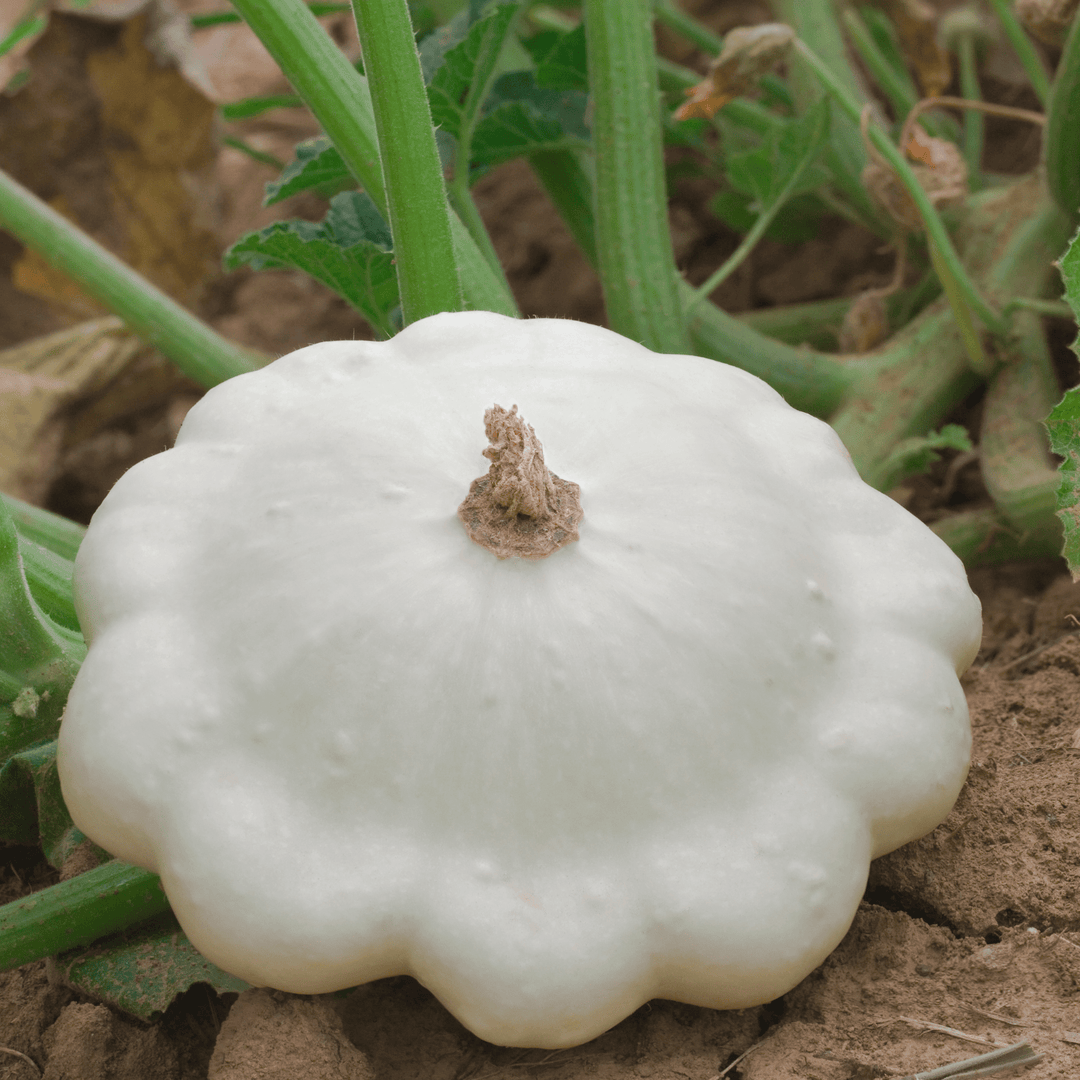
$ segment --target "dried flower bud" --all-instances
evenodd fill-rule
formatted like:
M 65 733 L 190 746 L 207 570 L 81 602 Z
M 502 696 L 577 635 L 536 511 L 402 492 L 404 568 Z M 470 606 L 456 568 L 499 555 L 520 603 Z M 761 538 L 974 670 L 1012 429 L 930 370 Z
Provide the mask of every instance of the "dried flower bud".
M 755 26 L 736 28 L 726 35 L 722 52 L 710 65 L 709 74 L 701 83 L 687 91 L 688 100 L 674 114 L 675 119 L 684 120 L 698 117 L 709 119 L 729 101 L 754 89 L 762 76 L 772 70 L 786 55 L 795 36 L 791 27 L 781 23 L 768 23 Z
M 953 143 L 927 135 L 920 127 L 914 126 L 907 144 L 904 149 L 908 157 L 919 163 L 911 168 L 935 207 L 945 207 L 958 204 L 967 196 L 967 166 L 959 150 Z M 882 162 L 873 159 L 863 171 L 862 178 L 864 185 L 878 204 L 902 227 L 916 232 L 922 229 L 922 219 L 912 199 L 892 168 Z
M 884 340 L 888 332 L 888 321 L 885 302 L 880 290 L 872 290 L 858 295 L 845 314 L 839 336 L 839 346 L 842 353 L 862 353 L 871 350 Z

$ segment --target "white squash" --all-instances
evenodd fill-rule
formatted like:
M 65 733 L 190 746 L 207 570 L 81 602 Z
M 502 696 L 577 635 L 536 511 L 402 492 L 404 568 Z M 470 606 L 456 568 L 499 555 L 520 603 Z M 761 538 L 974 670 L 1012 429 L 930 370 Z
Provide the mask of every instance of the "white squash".
M 836 435 L 749 374 L 699 357 L 659 355 L 597 326 L 472 312 L 428 317 L 387 342 L 317 343 L 216 387 L 189 413 L 175 448 L 134 466 L 94 516 L 76 563 L 77 606 L 90 646 L 63 720 L 58 761 L 65 799 L 79 828 L 116 855 L 158 873 L 182 926 L 204 955 L 251 984 L 317 994 L 396 974 L 413 974 L 477 1035 L 500 1044 L 562 1048 L 591 1039 L 654 996 L 718 1008 L 748 1007 L 780 996 L 820 963 L 846 932 L 864 888 L 869 860 L 927 832 L 948 812 L 965 778 L 969 752 L 968 716 L 958 676 L 978 650 L 981 612 L 957 557 L 916 518 L 860 480 Z M 497 441 L 488 456 L 512 481 L 514 440 L 534 478 L 512 497 L 536 518 L 458 509 L 484 468 L 484 414 Z M 552 553 L 501 558 L 469 536 L 470 532 L 545 533 Z M 537 433 L 548 468 L 567 483 L 553 489 L 521 415 Z

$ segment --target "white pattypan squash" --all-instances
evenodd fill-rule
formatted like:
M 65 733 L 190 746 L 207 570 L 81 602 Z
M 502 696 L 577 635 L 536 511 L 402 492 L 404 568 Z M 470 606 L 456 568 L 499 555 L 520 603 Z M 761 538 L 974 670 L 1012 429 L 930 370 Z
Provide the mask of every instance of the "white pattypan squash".
M 76 600 L 90 650 L 70 697 L 58 749 L 63 792 L 78 827 L 117 856 L 158 873 L 180 923 L 204 955 L 247 982 L 299 993 L 323 993 L 391 975 L 412 974 L 476 1034 L 500 1044 L 561 1048 L 591 1039 L 654 996 L 717 1008 L 748 1007 L 782 995 L 822 961 L 846 932 L 864 890 L 869 860 L 929 831 L 949 811 L 967 773 L 970 728 L 958 676 L 977 652 L 981 613 L 958 558 L 916 518 L 860 480 L 836 434 L 749 374 L 699 357 L 661 355 L 594 325 L 472 312 L 431 316 L 386 342 L 325 342 L 217 386 L 188 415 L 174 449 L 132 467 L 97 511 L 76 561 Z

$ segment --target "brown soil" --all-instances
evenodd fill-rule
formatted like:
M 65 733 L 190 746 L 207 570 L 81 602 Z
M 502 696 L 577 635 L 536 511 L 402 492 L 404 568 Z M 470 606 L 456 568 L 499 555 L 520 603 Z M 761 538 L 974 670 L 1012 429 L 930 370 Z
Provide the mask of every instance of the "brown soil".
M 783 998 L 759 1008 L 723 1013 L 660 1001 L 648 1004 L 598 1040 L 564 1052 L 508 1050 L 483 1043 L 462 1029 L 426 991 L 408 978 L 386 980 L 340 996 L 306 999 L 262 992 L 219 996 L 201 984 L 186 992 L 155 1023 L 145 1024 L 69 990 L 46 961 L 0 975 L 0 1080 L 255 1080 L 261 1078 L 388 1080 L 565 1080 L 585 1076 L 666 1080 L 865 1080 L 911 1074 L 1026 1039 L 1045 1058 L 1027 1074 L 1035 1080 L 1080 1076 L 1080 672 L 1080 593 L 1057 560 L 973 572 L 985 614 L 984 646 L 965 680 L 974 728 L 974 766 L 955 810 L 932 834 L 874 863 L 866 896 L 846 940 L 822 966 Z M 118 210 L 120 95 L 109 96 L 109 59 L 137 49 L 124 28 L 61 16 L 31 54 L 33 77 L 25 90 L 0 101 L 0 164 L 81 220 L 93 233 L 156 272 L 135 225 Z M 215 211 L 204 220 L 192 210 L 186 225 L 186 299 L 230 336 L 275 355 L 320 339 L 368 335 L 362 320 L 322 288 L 292 273 L 190 276 L 199 257 L 267 219 L 258 207 L 258 188 L 272 174 L 225 150 L 208 161 L 202 147 L 178 164 L 196 203 Z M 176 376 L 150 378 L 144 370 L 107 409 L 97 397 L 65 412 L 41 481 L 48 505 L 83 521 L 129 464 L 167 446 L 199 389 Z M 603 321 L 600 287 L 524 165 L 510 164 L 480 181 L 479 201 L 525 313 Z M 797 249 L 766 242 L 719 297 L 732 310 L 844 294 L 887 280 L 892 262 L 872 236 L 846 224 Z M 53 289 L 16 243 L 0 234 L 0 348 L 73 323 L 94 313 L 77 291 Z M 706 193 L 696 180 L 677 187 L 671 218 L 682 263 L 701 278 L 737 241 L 703 209 Z M 951 474 L 946 462 L 904 494 L 920 512 L 985 497 L 972 467 Z M 10 899 L 56 879 L 32 849 L 0 848 L 0 899 Z M 311 127 L 302 114 L 250 124 L 245 137 L 280 155 Z M 1034 152 L 1028 131 L 1001 129 L 991 151 L 995 168 L 1017 172 L 1030 166 Z M 736 8 L 757 22 L 764 11 L 749 4 L 701 3 L 718 30 L 736 24 Z M 319 204 L 297 199 L 285 213 L 317 217 Z M 1000 99 L 1023 99 L 1003 74 Z

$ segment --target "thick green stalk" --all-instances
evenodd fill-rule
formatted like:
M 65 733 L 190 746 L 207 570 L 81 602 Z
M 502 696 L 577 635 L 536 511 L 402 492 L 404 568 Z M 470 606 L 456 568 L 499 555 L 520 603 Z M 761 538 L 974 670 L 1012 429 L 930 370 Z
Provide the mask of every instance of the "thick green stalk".
M 836 349 L 845 316 L 856 298 L 848 296 L 751 310 L 737 315 L 738 320 L 769 336 L 794 345 L 805 345 L 821 349 Z M 927 274 L 918 285 L 892 294 L 885 300 L 889 326 L 902 326 L 937 297 L 941 292 L 934 274 Z
M 1032 312 L 1022 312 L 1016 318 L 1013 332 L 1003 344 L 1006 356 L 990 383 L 984 403 L 979 443 L 982 478 L 998 510 L 1021 533 L 1047 530 L 1061 539 L 1061 524 L 1056 517 L 1056 494 L 1060 481 L 1043 422 L 1061 396 L 1040 317 Z
M 831 420 L 866 482 L 876 485 L 887 481 L 886 464 L 895 445 L 902 439 L 932 431 L 978 382 L 968 367 L 959 331 L 944 298 L 931 305 L 876 352 L 854 365 L 856 382 L 848 399 Z M 980 269 L 980 285 L 996 300 L 1021 291 L 1039 293 L 1050 287 L 1053 257 L 1065 247 L 1069 233 L 1064 216 L 1042 196 L 1038 178 L 1029 177 L 1004 188 L 991 189 L 970 198 L 956 235 L 967 262 Z
M 1044 138 L 1044 155 L 1048 186 L 1057 204 L 1074 219 L 1080 212 L 1080 12 L 1074 18 L 1060 59 L 1047 105 L 1047 126 Z
M 169 905 L 157 875 L 114 859 L 75 877 L 0 907 L 0 970 L 8 970 L 74 948 L 82 946 L 168 911 Z
M 354 0 L 353 9 L 367 73 L 387 195 L 387 209 L 404 324 L 409 324 L 436 313 L 464 309 L 451 232 L 449 212 L 430 110 L 406 0 Z
M 265 359 L 228 341 L 5 173 L 0 170 L 0 225 L 25 245 L 42 255 L 48 263 L 74 279 L 84 290 L 121 317 L 134 333 L 169 357 L 181 371 L 200 384 L 209 387 L 257 367 Z
M 728 314 L 710 302 L 705 302 L 695 309 L 689 328 L 695 353 L 730 364 L 759 377 L 784 397 L 793 407 L 820 417 L 827 417 L 840 403 L 851 388 L 856 376 L 855 370 L 831 354 L 785 344 L 767 337 L 748 324 Z M 688 298 L 693 290 L 685 282 L 682 291 Z
M 354 177 L 384 215 L 388 214 L 373 108 L 366 78 L 357 72 L 306 6 L 293 0 L 233 0 L 235 6 L 314 114 Z M 504 282 L 497 277 L 456 214 L 451 214 L 451 228 L 462 290 L 470 307 L 516 316 L 518 309 Z
M 900 179 L 920 214 L 930 243 L 936 247 L 942 273 L 953 277 L 957 293 L 987 327 L 996 332 L 1003 332 L 1007 328 L 1000 314 L 989 305 L 976 288 L 958 255 L 938 213 L 901 152 L 877 124 L 871 123 L 867 132 L 871 142 Z M 858 122 L 861 114 L 861 104 L 806 43 L 800 39 L 795 42 L 796 49 L 835 101 L 853 122 Z
M 1018 57 L 1041 104 L 1046 107 L 1050 92 L 1050 80 L 1038 51 L 1015 15 L 1011 0 L 989 0 L 1001 27 Z
M 659 352 L 686 353 L 691 350 L 677 291 L 678 279 L 668 226 L 659 99 L 649 0 L 585 0 L 584 6 L 593 115 L 592 125 L 596 159 L 596 230 L 599 266 L 609 323 L 614 330 Z

